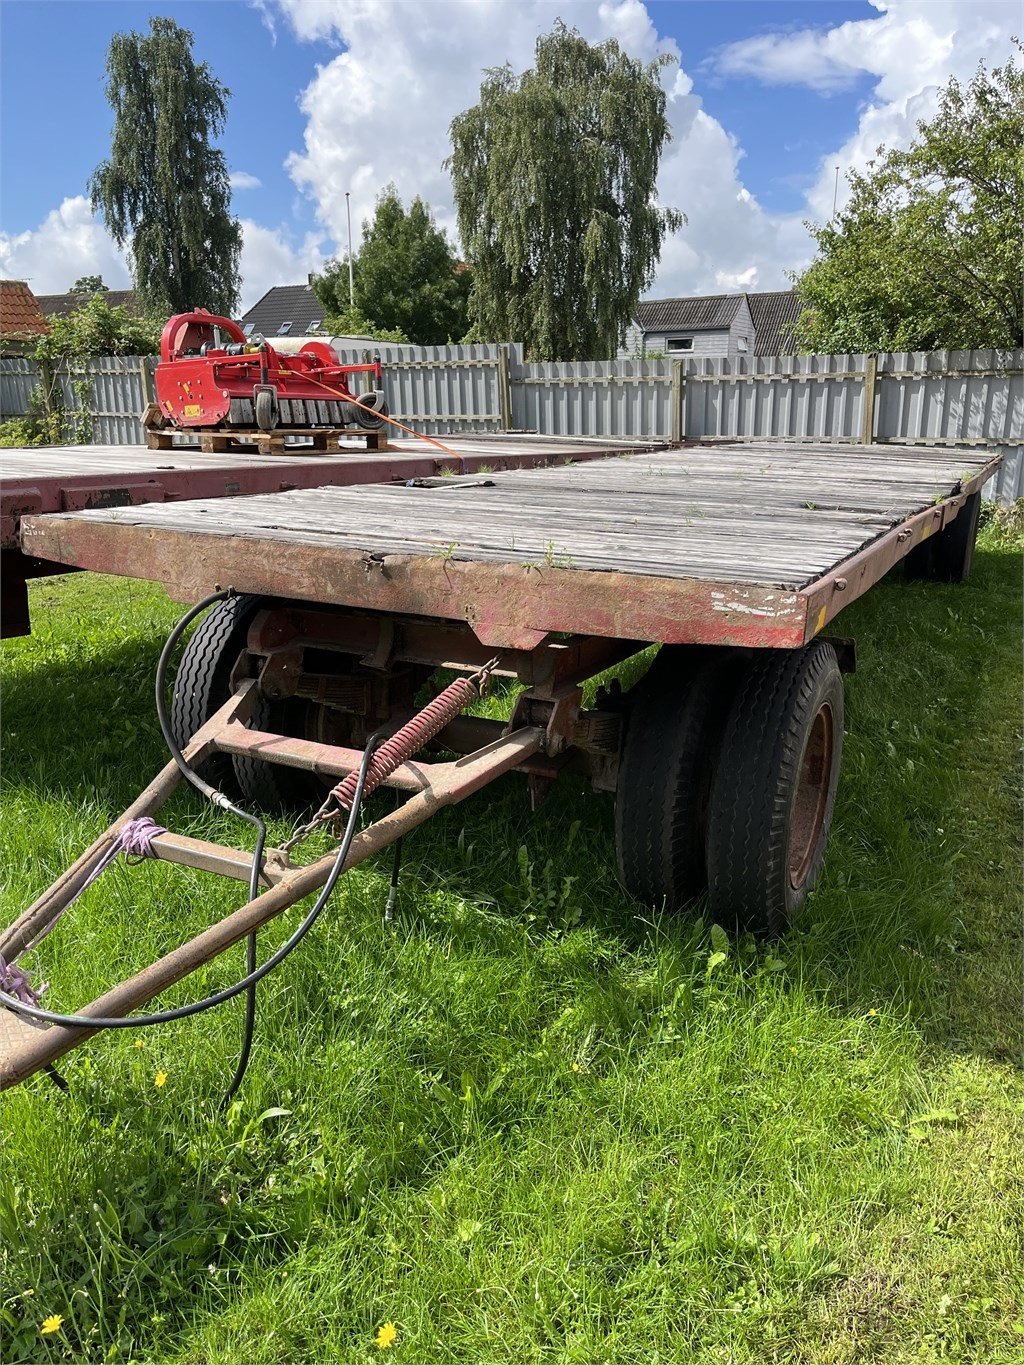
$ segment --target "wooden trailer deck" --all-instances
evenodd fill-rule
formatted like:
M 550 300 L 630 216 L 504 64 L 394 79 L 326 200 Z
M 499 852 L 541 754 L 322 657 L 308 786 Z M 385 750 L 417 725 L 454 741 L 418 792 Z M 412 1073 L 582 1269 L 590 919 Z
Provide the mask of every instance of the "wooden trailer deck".
M 427 481 L 426 486 L 332 487 L 239 499 L 124 508 L 24 520 L 21 539 L 25 552 L 77 567 L 162 581 L 181 600 L 196 600 L 219 584 L 263 595 L 467 622 L 485 646 L 529 649 L 551 631 L 677 643 L 799 647 L 927 537 L 947 527 L 997 469 L 999 459 L 989 453 L 928 447 L 854 446 L 746 442 L 621 456 L 551 469 Z
M 357 448 L 327 455 L 302 447 L 266 456 L 255 453 L 204 454 L 185 446 L 159 452 L 139 446 L 78 445 L 0 450 L 0 549 L 2 553 L 3 635 L 25 634 L 29 626 L 25 580 L 55 571 L 51 566 L 22 553 L 19 534 L 21 519 L 29 515 L 202 498 L 207 499 L 337 485 L 398 482 L 438 474 L 443 468 L 469 474 L 483 467 L 504 469 L 597 458 L 625 449 L 647 449 L 665 443 L 604 439 L 579 439 L 483 434 L 442 440 L 449 453 L 424 441 L 400 440 L 385 453 L 367 453 Z

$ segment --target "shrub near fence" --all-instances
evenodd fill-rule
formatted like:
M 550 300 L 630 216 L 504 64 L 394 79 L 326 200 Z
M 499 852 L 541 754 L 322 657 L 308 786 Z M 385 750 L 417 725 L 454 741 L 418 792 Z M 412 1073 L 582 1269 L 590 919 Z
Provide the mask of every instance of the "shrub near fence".
M 418 347 L 380 344 L 389 408 L 397 418 L 424 434 L 457 434 L 472 431 L 532 430 L 547 435 L 689 439 L 919 442 L 969 446 L 986 444 L 1003 450 L 1004 460 L 994 491 L 1007 504 L 1024 493 L 1024 352 L 990 350 L 864 355 L 827 355 L 526 363 L 519 344 Z M 93 441 L 105 444 L 139 444 L 143 438 L 139 416 L 152 391 L 153 357 L 102 357 L 87 363 Z M 39 377 L 35 363 L 22 359 L 0 360 L 0 409 L 5 417 L 24 413 Z M 69 380 L 64 379 L 61 394 L 70 413 L 82 406 Z M 365 348 L 345 348 L 341 359 L 351 362 L 365 358 Z

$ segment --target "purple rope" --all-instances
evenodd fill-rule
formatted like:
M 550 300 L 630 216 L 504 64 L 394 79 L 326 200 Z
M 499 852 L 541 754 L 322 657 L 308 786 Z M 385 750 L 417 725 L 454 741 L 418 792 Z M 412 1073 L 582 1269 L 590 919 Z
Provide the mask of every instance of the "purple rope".
M 37 991 L 32 986 L 28 973 L 14 962 L 9 964 L 4 956 L 0 953 L 0 988 L 23 1003 L 33 1006 L 39 1005 L 40 996 L 46 989 L 45 984 Z
M 152 839 L 167 832 L 146 815 L 126 822 L 118 832 L 109 848 L 100 859 L 79 890 L 60 913 L 62 915 L 87 888 L 92 885 L 122 851 L 128 857 L 148 858 L 158 856 L 152 846 Z M 60 919 L 59 914 L 51 923 L 51 927 Z
M 122 851 L 126 857 L 153 858 L 158 856 L 153 846 L 153 840 L 167 831 L 146 815 L 126 822 L 116 834 L 110 846 L 99 859 L 87 878 L 75 894 L 28 947 L 34 949 L 54 928 L 60 919 L 88 887 L 92 885 Z M 0 988 L 28 1005 L 38 1005 L 41 994 L 46 990 L 45 984 L 37 990 L 31 985 L 29 974 L 14 961 L 9 962 L 0 954 Z

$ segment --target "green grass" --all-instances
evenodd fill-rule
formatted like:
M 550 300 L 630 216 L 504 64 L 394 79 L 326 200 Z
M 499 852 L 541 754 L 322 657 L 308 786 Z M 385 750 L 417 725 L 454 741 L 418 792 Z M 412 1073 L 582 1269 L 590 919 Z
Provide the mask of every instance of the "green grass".
M 665 919 L 640 912 L 614 882 L 611 799 L 566 785 L 534 816 L 515 777 L 431 822 L 408 841 L 397 925 L 382 927 L 388 858 L 350 874 L 315 932 L 262 990 L 257 1052 L 240 1101 L 225 1119 L 216 1110 L 239 1045 L 239 1005 L 163 1029 L 98 1037 L 64 1059 L 68 1096 L 40 1076 L 0 1099 L 0 1357 L 7 1363 L 61 1359 L 231 1365 L 295 1362 L 608 1362 L 815 1363 L 1024 1361 L 1019 806 L 1021 565 L 1019 545 L 988 527 L 971 582 L 955 588 L 890 580 L 846 612 L 836 627 L 858 638 L 860 672 L 849 680 L 845 765 L 825 877 L 802 923 L 781 943 L 733 942 L 720 962 L 721 933 L 694 914 Z M 32 592 L 36 635 L 3 647 L 3 914 L 12 918 L 122 809 L 164 759 L 150 695 L 158 647 L 179 610 L 156 588 L 83 576 L 39 582 Z M 160 864 L 110 870 L 38 953 L 51 1007 L 74 1008 L 240 901 L 243 888 Z M 243 841 L 245 834 L 185 794 L 166 810 L 167 824 Z M 165 996 L 179 1002 L 241 973 L 241 949 Z M 263 955 L 295 924 L 295 911 L 260 935 Z M 399 1331 L 386 1354 L 372 1340 L 385 1320 Z M 61 1333 L 43 1338 L 38 1326 L 52 1312 L 64 1316 Z

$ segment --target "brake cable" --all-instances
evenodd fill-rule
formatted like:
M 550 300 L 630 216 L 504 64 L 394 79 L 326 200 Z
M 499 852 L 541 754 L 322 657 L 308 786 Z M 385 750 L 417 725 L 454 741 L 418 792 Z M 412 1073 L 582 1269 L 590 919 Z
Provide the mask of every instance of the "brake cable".
M 251 1053 L 255 1020 L 255 991 L 259 983 L 291 954 L 319 919 L 341 875 L 354 838 L 372 755 L 388 731 L 384 726 L 368 738 L 357 773 L 351 804 L 337 856 L 314 904 L 286 941 L 260 967 L 255 964 L 255 932 L 247 936 L 247 974 L 234 984 L 188 1004 L 147 1014 L 109 1017 L 62 1013 L 38 1007 L 0 988 L 0 1004 L 16 1014 L 37 1022 L 96 1031 L 110 1029 L 151 1027 L 195 1016 L 248 992 L 242 1047 L 239 1061 L 222 1104 L 229 1104 L 244 1078 Z M 204 609 L 235 595 L 232 588 L 209 595 L 184 615 L 171 632 L 158 662 L 156 689 L 157 712 L 165 742 L 184 777 L 215 806 L 229 811 L 257 827 L 257 837 L 249 880 L 250 900 L 257 898 L 266 834 L 265 823 L 257 816 L 242 809 L 205 780 L 189 765 L 171 733 L 164 692 L 169 657 L 183 631 Z

